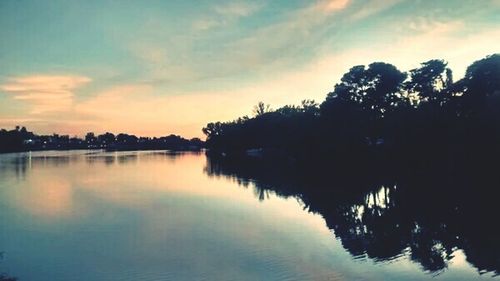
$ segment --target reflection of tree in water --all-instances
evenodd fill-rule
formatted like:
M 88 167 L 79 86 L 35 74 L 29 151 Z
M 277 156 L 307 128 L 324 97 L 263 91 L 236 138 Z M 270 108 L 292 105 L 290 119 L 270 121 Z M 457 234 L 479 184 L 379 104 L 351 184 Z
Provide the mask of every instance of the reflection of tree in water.
M 17 281 L 17 278 L 11 277 L 4 275 L 0 275 L 0 281 Z
M 429 222 L 420 222 L 408 216 L 397 203 L 396 186 L 390 187 L 381 186 L 380 190 L 369 192 L 363 197 L 361 202 L 350 205 L 341 205 L 337 212 L 333 212 L 329 225 L 341 240 L 344 247 L 355 256 L 366 256 L 373 259 L 382 261 L 396 258 L 409 251 L 412 259 L 420 263 L 425 270 L 436 271 L 446 268 L 446 261 L 450 259 L 453 251 L 453 243 L 449 243 L 446 231 L 446 225 Z
M 261 200 L 265 199 L 271 191 L 280 196 L 294 196 L 303 201 L 307 210 L 321 214 L 347 251 L 357 258 L 368 258 L 378 261 L 386 261 L 407 255 L 414 261 L 420 264 L 425 271 L 437 273 L 445 269 L 457 250 L 461 249 L 465 254 L 469 263 L 476 267 L 479 272 L 500 272 L 500 240 L 494 231 L 497 223 L 494 197 L 480 189 L 481 184 L 491 184 L 491 180 L 483 179 L 483 183 L 465 178 L 455 178 L 438 174 L 429 174 L 425 177 L 393 176 L 387 181 L 379 170 L 364 173 L 345 171 L 329 172 L 319 171 L 302 168 L 287 167 L 268 160 L 247 159 L 243 160 L 214 157 L 208 157 L 205 172 L 211 176 L 226 176 L 245 186 L 254 183 L 256 196 Z
M 0 281 L 17 281 L 18 279 L 14 277 L 7 276 L 6 274 L 0 272 Z M 0 252 L 0 261 L 2 261 L 4 257 L 4 252 Z
M 134 151 L 106 152 L 102 150 L 91 150 L 78 152 L 72 151 L 67 152 L 62 151 L 52 155 L 48 152 L 44 153 L 37 153 L 33 155 L 29 152 L 4 155 L 0 159 L 0 178 L 5 173 L 14 173 L 17 179 L 25 179 L 29 170 L 44 166 L 53 167 L 63 167 L 77 162 L 84 161 L 89 165 L 102 164 L 109 166 L 117 164 L 122 165 L 136 163 L 139 158 L 162 158 L 170 161 L 174 161 L 180 157 L 187 154 L 200 154 L 200 151 L 191 151 L 187 152 L 177 151 L 144 151 L 140 153 Z

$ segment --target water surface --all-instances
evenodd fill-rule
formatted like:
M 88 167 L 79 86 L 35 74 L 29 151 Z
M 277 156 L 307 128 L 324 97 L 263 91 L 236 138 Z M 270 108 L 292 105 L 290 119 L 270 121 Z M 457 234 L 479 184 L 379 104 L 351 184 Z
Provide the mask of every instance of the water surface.
M 213 167 L 203 153 L 70 151 L 64 152 L 50 152 L 0 154 L 0 250 L 3 254 L 0 263 L 0 272 L 17 277 L 22 281 L 167 280 L 431 280 L 480 280 L 497 279 L 494 272 L 480 270 L 468 262 L 464 251 L 456 247 L 443 270 L 429 270 L 411 258 L 412 250 L 408 249 L 386 259 L 376 259 L 362 253 L 357 255 L 346 249 L 345 241 L 336 236 L 335 229 L 320 212 L 314 211 L 298 196 L 284 195 L 271 189 L 258 188 L 258 183 L 243 177 L 214 172 Z

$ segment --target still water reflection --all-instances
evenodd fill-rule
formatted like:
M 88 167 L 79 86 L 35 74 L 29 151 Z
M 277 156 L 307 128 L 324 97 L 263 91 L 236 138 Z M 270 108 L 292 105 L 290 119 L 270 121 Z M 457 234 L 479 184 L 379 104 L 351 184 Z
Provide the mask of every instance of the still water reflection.
M 17 277 L 20 281 L 95 280 L 331 280 L 476 280 L 495 279 L 495 267 L 499 256 L 494 256 L 484 265 L 471 259 L 472 252 L 457 236 L 452 242 L 445 231 L 436 235 L 441 226 L 429 228 L 409 222 L 401 215 L 395 186 L 385 186 L 373 191 L 362 192 L 360 196 L 333 194 L 331 200 L 317 200 L 316 195 L 301 193 L 297 186 L 281 177 L 271 178 L 254 170 L 250 171 L 213 160 L 200 153 L 71 151 L 67 152 L 43 152 L 0 155 L 0 250 L 3 254 L 0 263 L 0 272 Z M 427 253 L 428 236 L 432 238 L 431 255 Z

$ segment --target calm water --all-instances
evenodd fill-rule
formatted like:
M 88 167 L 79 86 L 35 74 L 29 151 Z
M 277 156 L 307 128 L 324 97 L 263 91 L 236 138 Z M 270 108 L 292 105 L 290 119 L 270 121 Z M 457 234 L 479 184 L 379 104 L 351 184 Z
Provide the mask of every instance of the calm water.
M 409 248 L 384 258 L 372 258 L 369 253 L 354 254 L 345 240 L 336 236 L 336 232 L 345 234 L 342 228 L 328 220 L 319 212 L 312 212 L 300 197 L 279 195 L 272 188 L 263 190 L 254 182 L 233 175 L 216 172 L 204 154 L 155 152 L 105 152 L 72 151 L 68 152 L 43 152 L 0 155 L 0 249 L 3 253 L 0 262 L 0 272 L 17 277 L 20 281 L 167 280 L 444 280 L 482 280 L 499 279 L 494 272 L 479 270 L 468 262 L 465 252 L 456 246 L 447 258 L 446 266 L 437 270 L 430 270 L 415 260 Z M 381 189 L 366 198 L 365 205 L 353 205 L 351 209 L 366 208 L 390 203 L 388 198 L 381 200 L 390 190 Z

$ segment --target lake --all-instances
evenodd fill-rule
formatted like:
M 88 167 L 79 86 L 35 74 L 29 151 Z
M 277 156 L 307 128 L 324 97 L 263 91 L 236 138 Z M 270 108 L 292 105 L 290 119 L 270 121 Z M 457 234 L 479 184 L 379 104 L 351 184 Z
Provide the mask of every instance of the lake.
M 257 171 L 211 160 L 204 153 L 152 151 L 130 152 L 77 151 L 47 151 L 0 155 L 0 272 L 23 281 L 168 280 L 498 280 L 498 244 L 483 246 L 482 242 L 495 243 L 496 234 L 478 238 L 462 228 L 462 223 L 454 223 L 455 213 L 409 222 L 409 213 L 398 194 L 398 187 L 384 185 L 356 196 L 330 195 L 332 198 L 301 193 L 294 184 L 285 180 L 287 172 L 280 178 L 261 176 Z M 419 217 L 414 208 L 410 217 Z

